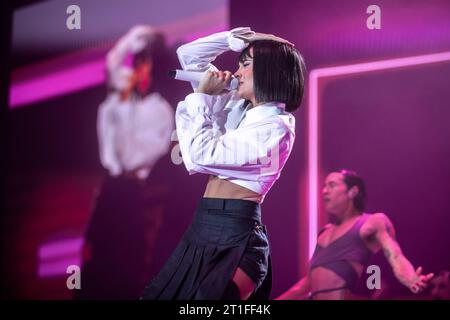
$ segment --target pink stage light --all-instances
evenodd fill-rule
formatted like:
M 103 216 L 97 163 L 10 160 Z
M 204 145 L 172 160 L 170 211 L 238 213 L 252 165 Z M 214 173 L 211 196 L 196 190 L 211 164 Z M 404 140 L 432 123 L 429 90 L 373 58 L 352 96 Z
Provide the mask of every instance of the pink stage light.
M 450 52 L 443 52 L 441 53 L 431 54 L 384 60 L 355 64 L 316 69 L 312 70 L 309 75 L 308 123 L 308 137 L 307 148 L 308 156 L 307 165 L 308 219 L 309 223 L 308 228 L 308 258 L 311 258 L 315 248 L 318 230 L 319 206 L 319 159 L 320 155 L 318 134 L 319 136 L 319 79 L 323 79 L 329 77 L 342 77 L 355 74 L 396 69 L 429 64 L 441 62 L 450 61 Z
M 96 61 L 77 65 L 59 71 L 34 78 L 25 81 L 12 84 L 10 92 L 10 99 L 9 103 L 11 107 L 15 107 L 41 101 L 98 85 L 105 81 L 105 65 L 104 61 Z
M 81 236 L 77 238 L 68 238 L 45 243 L 38 248 L 38 273 L 39 277 L 48 277 L 65 275 L 68 266 L 73 265 L 81 266 L 82 259 L 81 254 L 84 240 Z
M 91 49 L 50 60 L 37 63 L 34 65 L 27 66 L 13 72 L 10 90 L 9 105 L 11 109 L 23 106 L 85 89 L 103 84 L 106 79 L 106 73 L 105 58 L 108 48 L 105 48 L 103 56 L 99 58 L 99 50 L 104 50 L 100 47 L 97 51 Z M 172 45 L 178 41 L 187 42 L 210 33 L 217 32 L 228 29 L 227 17 L 226 13 L 229 8 L 223 7 L 208 12 L 193 16 L 160 26 L 158 26 L 167 36 L 168 45 Z M 95 55 L 91 60 L 86 62 L 86 57 L 90 54 Z M 36 74 L 36 70 L 40 70 L 41 74 Z

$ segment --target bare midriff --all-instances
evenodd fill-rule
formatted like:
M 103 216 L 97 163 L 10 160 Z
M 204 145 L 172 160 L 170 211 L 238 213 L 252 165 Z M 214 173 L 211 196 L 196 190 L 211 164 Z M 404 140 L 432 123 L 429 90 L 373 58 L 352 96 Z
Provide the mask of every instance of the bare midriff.
M 262 195 L 255 192 L 244 187 L 238 185 L 226 180 L 220 179 L 216 176 L 210 175 L 209 178 L 204 195 L 204 197 L 209 198 L 235 199 L 247 200 L 256 202 L 261 203 L 262 199 Z
M 352 293 L 349 289 L 345 288 L 345 280 L 340 277 L 332 271 L 328 269 L 321 267 L 317 267 L 311 271 L 310 275 L 311 283 L 311 291 L 312 293 L 324 290 L 327 290 L 337 288 L 344 288 L 327 292 L 317 293 L 314 297 L 314 299 L 327 300 L 339 300 L 343 299 L 348 300 L 357 299 L 357 296 Z M 350 262 L 350 263 L 358 274 L 361 275 L 363 267 L 358 263 L 354 262 Z

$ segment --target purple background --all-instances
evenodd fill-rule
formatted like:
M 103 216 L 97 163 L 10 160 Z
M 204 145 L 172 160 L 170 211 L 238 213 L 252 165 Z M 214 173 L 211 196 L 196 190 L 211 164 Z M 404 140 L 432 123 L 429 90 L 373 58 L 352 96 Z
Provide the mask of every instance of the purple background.
M 369 194 L 368 210 L 385 212 L 393 220 L 402 249 L 415 266 L 422 265 L 426 271 L 435 272 L 450 266 L 448 225 L 450 221 L 450 95 L 449 90 L 450 62 L 422 67 L 352 76 L 328 81 L 322 86 L 320 122 L 321 173 L 343 167 L 355 169 L 365 178 Z M 65 286 L 66 275 L 42 279 L 37 276 L 37 250 L 40 245 L 53 239 L 81 235 L 88 220 L 95 190 L 105 173 L 99 163 L 96 130 L 97 107 L 106 96 L 104 85 L 92 88 L 7 112 L 7 206 L 4 216 L 3 243 L 12 244 L 3 249 L 2 298 L 69 299 Z M 382 11 L 382 30 L 366 29 L 366 8 L 373 2 L 363 1 L 236 1 L 229 2 L 229 27 L 249 26 L 258 31 L 276 34 L 292 41 L 305 57 L 308 70 L 325 67 L 439 52 L 450 50 L 450 3 L 446 1 L 376 1 Z M 268 226 L 271 243 L 274 278 L 272 296 L 276 297 L 303 275 L 301 256 L 302 227 L 299 218 L 308 216 L 303 205 L 305 198 L 306 124 L 307 96 L 302 106 L 295 114 L 297 121 L 297 139 L 294 149 L 281 177 L 269 193 L 263 205 L 263 220 Z M 154 271 L 162 266 L 183 233 L 204 190 L 207 177 L 200 175 L 188 176 L 183 166 L 173 165 L 167 154 L 157 165 L 150 177 L 152 186 L 167 193 L 164 224 L 155 255 Z M 39 48 L 23 46 L 13 65 L 24 65 L 27 57 L 48 58 L 65 51 L 96 44 L 88 41 L 88 35 L 103 34 L 94 32 L 95 23 L 76 42 L 78 46 L 71 47 L 71 42 L 43 55 Z M 372 260 L 383 268 L 393 297 L 409 297 L 408 292 L 395 280 L 384 258 L 380 253 Z M 121 28 L 117 29 L 113 19 L 109 25 L 114 36 L 97 41 L 110 41 L 124 32 L 137 21 L 134 15 L 123 15 Z M 175 84 L 167 97 L 173 106 L 190 90 L 186 84 Z M 237 55 L 227 54 L 217 62 L 217 66 L 235 71 Z M 121 8 L 111 5 L 103 9 L 103 15 L 114 16 Z M 167 20 L 178 19 L 174 12 Z

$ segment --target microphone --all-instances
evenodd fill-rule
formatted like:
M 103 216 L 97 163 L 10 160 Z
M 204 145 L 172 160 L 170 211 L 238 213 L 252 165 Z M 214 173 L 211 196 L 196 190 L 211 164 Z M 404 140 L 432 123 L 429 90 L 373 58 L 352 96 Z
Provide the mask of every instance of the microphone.
M 202 78 L 205 72 L 194 71 L 178 70 L 170 70 L 169 72 L 169 76 L 177 80 L 194 82 L 198 84 Z M 237 78 L 233 77 L 232 78 L 232 79 L 228 86 L 224 89 L 229 90 L 235 90 L 237 89 L 239 84 L 239 80 Z

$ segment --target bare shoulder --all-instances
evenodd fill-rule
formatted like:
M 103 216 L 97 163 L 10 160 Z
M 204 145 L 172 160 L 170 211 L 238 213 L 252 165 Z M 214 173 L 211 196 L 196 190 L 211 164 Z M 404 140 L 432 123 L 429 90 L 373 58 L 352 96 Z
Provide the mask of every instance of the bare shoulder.
M 375 222 L 373 223 L 378 223 L 383 222 L 390 221 L 390 220 L 386 214 L 381 212 L 377 212 L 369 215 L 369 217 L 368 221 Z
M 388 216 L 384 213 L 378 212 L 379 213 L 375 213 L 371 214 L 366 223 L 367 224 L 369 228 L 376 232 L 381 231 L 387 231 L 389 234 L 394 235 L 395 231 L 392 223 Z
M 318 237 L 320 237 L 327 233 L 333 225 L 330 223 L 326 224 L 319 232 Z
M 328 230 L 333 227 L 333 224 L 331 223 L 326 224 L 322 229 L 322 232 L 324 232 Z

